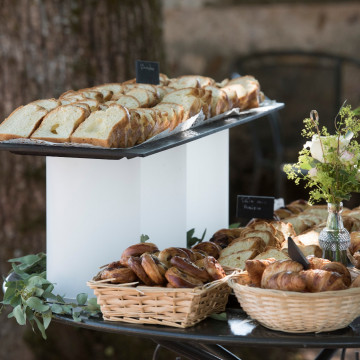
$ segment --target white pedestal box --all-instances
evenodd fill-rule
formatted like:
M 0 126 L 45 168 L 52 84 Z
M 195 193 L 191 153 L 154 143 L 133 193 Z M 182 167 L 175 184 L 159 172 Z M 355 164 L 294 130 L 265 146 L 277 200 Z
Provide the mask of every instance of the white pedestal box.
M 171 246 L 186 246 L 186 232 L 192 228 L 196 229 L 195 236 L 200 236 L 207 229 L 206 240 L 218 229 L 228 226 L 229 148 L 228 129 L 192 142 L 143 158 L 112 160 L 105 160 L 47 157 L 47 278 L 56 284 L 56 289 L 59 294 L 71 298 L 80 292 L 93 293 L 85 284 L 97 273 L 99 266 L 119 259 L 122 252 L 126 247 L 139 242 L 141 233 L 151 236 L 149 241 L 156 243 L 160 249 Z

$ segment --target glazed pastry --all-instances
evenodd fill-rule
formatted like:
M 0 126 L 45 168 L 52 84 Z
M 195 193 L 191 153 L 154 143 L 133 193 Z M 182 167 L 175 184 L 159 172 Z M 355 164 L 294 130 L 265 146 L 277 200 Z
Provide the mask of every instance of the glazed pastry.
M 199 267 L 188 259 L 179 257 L 180 256 L 174 256 L 170 261 L 171 265 L 172 265 L 181 270 L 185 273 L 192 276 L 197 278 L 204 282 L 206 282 L 210 280 L 210 278 L 208 272 L 204 269 L 206 268 L 201 268 Z
M 166 271 L 165 276 L 168 281 L 170 285 L 176 288 L 192 288 L 203 285 L 203 282 L 199 279 L 195 277 L 191 276 L 187 274 L 175 267 L 172 267 Z

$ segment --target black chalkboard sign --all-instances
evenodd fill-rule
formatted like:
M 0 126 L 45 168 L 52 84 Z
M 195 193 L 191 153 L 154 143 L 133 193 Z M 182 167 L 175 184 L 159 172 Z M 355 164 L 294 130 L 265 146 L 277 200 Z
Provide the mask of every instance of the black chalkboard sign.
M 159 62 L 146 61 L 136 60 L 136 81 L 137 83 L 141 83 L 157 85 L 159 84 Z
M 255 196 L 237 195 L 237 217 L 242 218 L 249 219 L 253 218 L 272 219 L 274 210 L 274 197 Z

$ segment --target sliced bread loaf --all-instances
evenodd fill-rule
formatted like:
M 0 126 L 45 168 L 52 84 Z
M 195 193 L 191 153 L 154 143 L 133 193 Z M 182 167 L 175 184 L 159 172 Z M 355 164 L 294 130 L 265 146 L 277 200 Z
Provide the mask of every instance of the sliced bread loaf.
M 34 131 L 39 125 L 43 118 L 48 112 L 47 110 L 40 106 L 35 104 L 27 104 L 29 105 L 21 106 L 16 109 L 0 124 L 0 140 L 6 140 L 18 138 L 28 138 Z
M 75 131 L 71 137 L 71 142 L 78 143 L 88 143 L 96 146 L 111 147 L 120 147 L 121 138 L 124 137 L 124 129 L 129 123 L 129 116 L 127 110 L 123 107 L 119 105 L 114 106 L 110 106 L 107 110 L 103 111 L 100 110 L 92 113 Z
M 32 139 L 44 140 L 54 142 L 70 142 L 70 136 L 79 125 L 79 124 L 85 120 L 87 113 L 85 109 L 79 106 L 73 105 L 64 105 L 66 106 L 61 106 L 48 113 L 44 118 L 39 127 L 31 136 Z

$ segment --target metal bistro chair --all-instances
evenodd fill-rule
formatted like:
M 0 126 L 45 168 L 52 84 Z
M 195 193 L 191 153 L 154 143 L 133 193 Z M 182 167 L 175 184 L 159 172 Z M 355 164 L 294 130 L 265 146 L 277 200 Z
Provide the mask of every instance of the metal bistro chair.
M 250 123 L 250 128 L 254 152 L 254 167 L 251 193 L 255 195 L 259 192 L 262 176 L 265 171 L 271 171 L 275 182 L 273 192 L 276 197 L 285 197 L 284 181 L 285 177 L 282 171 L 283 162 L 294 162 L 303 140 L 300 135 L 302 124 L 301 120 L 309 115 L 310 110 L 317 109 L 320 115 L 321 123 L 331 128 L 334 119 L 345 99 L 354 107 L 360 106 L 360 87 L 358 86 L 360 78 L 360 60 L 347 57 L 319 52 L 293 51 L 270 51 L 250 54 L 237 59 L 234 64 L 232 71 L 243 75 L 250 74 L 255 76 L 260 82 L 262 89 L 269 98 L 285 103 L 285 107 L 281 114 L 275 113 L 268 117 L 268 124 L 271 130 L 272 152 L 271 159 L 265 155 L 270 151 L 264 150 L 263 144 L 269 141 L 269 130 L 264 130 L 261 139 L 262 120 L 255 121 Z M 350 85 L 350 90 L 346 94 L 345 82 Z M 281 137 L 281 130 L 285 135 Z M 328 118 L 328 122 L 323 121 Z

